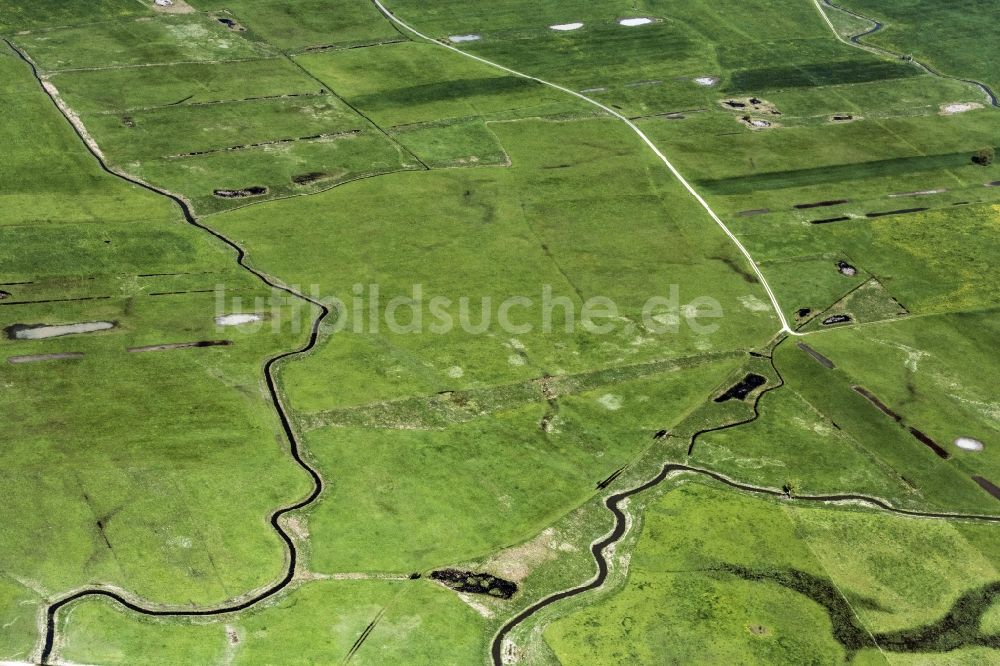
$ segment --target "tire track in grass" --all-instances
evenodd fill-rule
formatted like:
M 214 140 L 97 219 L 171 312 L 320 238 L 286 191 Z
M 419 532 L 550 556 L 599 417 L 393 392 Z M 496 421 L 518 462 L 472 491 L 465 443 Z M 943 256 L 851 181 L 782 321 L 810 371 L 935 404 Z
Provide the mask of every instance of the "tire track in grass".
M 8 47 L 29 66 L 35 79 L 104 172 L 151 192 L 168 198 L 179 206 L 187 223 L 209 234 L 235 251 L 238 265 L 269 287 L 306 302 L 318 309 L 318 314 L 313 321 L 307 343 L 295 350 L 282 353 L 267 359 L 263 368 L 268 393 L 288 443 L 291 457 L 312 478 L 313 488 L 301 501 L 274 511 L 269 518 L 270 524 L 286 546 L 288 555 L 286 572 L 280 580 L 244 600 L 220 607 L 207 609 L 159 609 L 147 607 L 127 599 L 118 592 L 99 588 L 90 588 L 78 591 L 54 602 L 46 608 L 44 641 L 40 653 L 40 663 L 46 664 L 52 655 L 57 627 L 57 615 L 60 609 L 80 599 L 88 597 L 105 597 L 134 612 L 150 616 L 172 617 L 211 616 L 241 611 L 275 595 L 289 585 L 294 576 L 298 557 L 296 544 L 280 523 L 281 517 L 312 504 L 322 493 L 323 481 L 318 471 L 302 457 L 300 444 L 279 394 L 274 376 L 274 367 L 285 359 L 308 353 L 317 345 L 320 325 L 332 311 L 320 301 L 282 284 L 247 263 L 245 251 L 234 241 L 198 221 L 188 203 L 181 197 L 115 170 L 106 163 L 103 157 L 87 140 L 60 104 L 57 98 L 46 88 L 35 64 L 25 53 L 8 40 L 3 40 Z
M 371 0 L 383 15 L 392 22 L 417 37 L 466 57 L 520 78 L 535 82 L 572 96 L 600 109 L 614 118 L 624 123 L 640 138 L 691 196 L 695 199 L 721 229 L 749 263 L 771 301 L 774 311 L 781 324 L 781 332 L 790 335 L 801 335 L 790 327 L 776 296 L 763 273 L 752 256 L 743 244 L 659 148 L 632 120 L 610 107 L 581 93 L 557 84 L 513 69 L 457 48 L 445 42 L 427 36 L 400 19 L 379 0 Z
M 680 463 L 666 462 L 656 476 L 638 486 L 609 496 L 604 500 L 604 504 L 614 517 L 614 526 L 606 536 L 591 545 L 591 553 L 597 568 L 597 574 L 587 582 L 576 587 L 554 593 L 528 606 L 502 626 L 495 635 L 491 644 L 491 658 L 494 666 L 504 666 L 503 656 L 506 639 L 516 627 L 543 609 L 564 600 L 602 587 L 608 578 L 610 569 L 606 549 L 619 541 L 627 534 L 629 521 L 621 505 L 624 501 L 655 487 L 676 474 L 692 474 L 706 477 L 738 491 L 799 502 L 826 503 L 858 502 L 879 510 L 902 516 L 931 519 L 967 520 L 1000 523 L 1000 516 L 922 511 L 898 508 L 881 498 L 851 493 L 824 495 L 789 495 L 786 491 L 741 482 L 714 471 Z M 748 419 L 696 432 L 691 439 L 691 448 L 699 435 L 737 427 L 756 421 L 760 416 L 759 403 L 764 394 L 784 386 L 784 381 L 771 356 L 771 364 L 778 376 L 780 383 L 758 394 L 753 405 L 753 415 Z M 788 337 L 779 340 L 776 347 Z
M 822 0 L 824 5 L 859 19 L 872 23 L 873 27 L 863 32 L 851 35 L 846 40 L 836 28 L 824 10 L 819 0 L 813 0 L 817 9 L 838 40 L 848 45 L 860 48 L 869 52 L 899 60 L 906 60 L 927 73 L 936 77 L 960 82 L 979 88 L 985 95 L 992 106 L 1000 108 L 1000 99 L 990 87 L 980 81 L 944 74 L 925 63 L 900 53 L 895 52 L 885 48 L 862 42 L 861 39 L 879 32 L 886 28 L 882 22 L 845 7 L 836 4 L 830 0 Z

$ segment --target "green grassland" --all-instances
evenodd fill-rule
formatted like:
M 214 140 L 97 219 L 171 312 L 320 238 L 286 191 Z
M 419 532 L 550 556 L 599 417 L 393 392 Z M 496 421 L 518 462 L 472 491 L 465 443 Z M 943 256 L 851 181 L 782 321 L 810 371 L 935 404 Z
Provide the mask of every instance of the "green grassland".
M 997 569 L 954 523 L 884 517 L 850 509 L 814 508 L 742 496 L 694 482 L 673 490 L 646 510 L 644 530 L 628 565 L 628 577 L 620 591 L 551 624 L 544 636 L 560 663 L 714 663 L 727 659 L 742 663 L 884 663 L 867 639 L 934 623 L 948 611 L 962 593 L 997 580 Z M 790 580 L 788 572 L 799 572 L 797 589 L 779 581 Z M 913 567 L 913 553 L 921 553 L 920 564 Z M 755 571 L 754 578 L 733 571 Z
M 264 37 L 268 42 L 288 52 L 324 48 L 343 48 L 406 39 L 390 23 L 384 20 L 372 3 L 352 0 L 301 0 L 290 3 L 278 3 L 267 0 L 195 0 L 191 4 L 202 10 L 228 10 L 243 25 Z
M 0 29 L 4 32 L 36 28 L 49 28 L 121 18 L 150 15 L 151 10 L 135 0 L 97 0 L 91 3 L 67 3 L 62 0 L 39 0 L 31 2 L 22 2 L 15 0 L 4 0 L 0 5 Z
M 1000 454 L 990 446 L 978 453 L 962 451 L 952 444 L 957 437 L 972 437 L 985 442 L 995 440 L 998 426 L 989 375 L 977 367 L 988 357 L 997 340 L 995 311 L 916 318 L 904 322 L 840 330 L 808 339 L 818 350 L 836 361 L 853 382 L 866 387 L 915 426 L 928 434 L 952 454 L 957 468 L 995 480 L 1000 478 Z
M 479 661 L 484 620 L 445 590 L 426 581 L 317 580 L 301 584 L 287 599 L 240 616 L 211 622 L 182 623 L 174 621 L 139 620 L 102 601 L 88 602 L 73 611 L 66 623 L 67 643 L 64 656 L 68 661 L 111 664 L 216 663 L 220 661 L 235 664 L 310 664 L 343 662 L 369 622 L 378 622 L 360 649 L 351 656 L 350 663 L 369 664 L 400 663 L 470 664 Z
M 162 15 L 152 18 L 118 20 L 18 35 L 18 42 L 28 49 L 38 64 L 48 70 L 57 70 L 127 66 L 167 65 L 174 63 L 255 59 L 277 56 L 275 49 L 247 34 L 233 31 L 212 17 L 204 14 Z
M 4 168 L 17 175 L 12 195 L 17 204 L 4 207 L 2 280 L 8 296 L 0 313 L 0 325 L 115 321 L 117 327 L 109 332 L 35 341 L 3 339 L 2 400 L 9 437 L 3 453 L 4 516 L 2 569 L 5 583 L 5 658 L 27 659 L 36 639 L 37 604 L 86 585 L 106 583 L 166 604 L 217 603 L 270 583 L 283 570 L 283 546 L 266 521 L 275 507 L 296 500 L 309 490 L 307 479 L 288 457 L 276 418 L 260 381 L 263 359 L 296 345 L 310 312 L 289 309 L 277 301 L 275 326 L 257 332 L 226 330 L 233 346 L 130 355 L 127 347 L 217 339 L 215 289 L 217 284 L 251 303 L 265 303 L 275 295 L 234 267 L 233 254 L 185 222 L 167 200 L 99 172 L 84 146 L 32 80 L 28 66 L 6 53 L 0 60 L 5 72 L 4 104 L 14 112 L 3 130 L 20 130 L 20 142 L 11 142 Z M 67 352 L 83 353 L 83 359 L 10 365 L 6 357 Z
M 865 42 L 884 47 L 899 53 L 909 54 L 948 75 L 979 80 L 990 86 L 995 91 L 1000 85 L 995 66 L 998 55 L 994 41 L 989 39 L 990 5 L 967 0 L 943 4 L 919 0 L 888 3 L 876 0 L 847 0 L 842 5 L 885 24 L 883 31 L 865 38 Z M 935 36 L 933 40 L 923 38 L 927 26 L 933 26 Z

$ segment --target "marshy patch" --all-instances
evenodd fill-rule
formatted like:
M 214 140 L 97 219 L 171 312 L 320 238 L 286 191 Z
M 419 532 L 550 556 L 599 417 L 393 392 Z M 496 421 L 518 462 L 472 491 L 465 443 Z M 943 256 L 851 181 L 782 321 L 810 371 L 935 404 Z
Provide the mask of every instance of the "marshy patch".
M 925 433 L 911 426 L 907 428 L 911 435 L 923 444 L 929 448 L 937 455 L 941 458 L 948 460 L 952 455 Z
M 766 384 L 768 380 L 763 376 L 753 373 L 749 373 L 746 377 L 736 384 L 731 387 L 724 393 L 713 400 L 717 403 L 721 403 L 733 400 L 744 400 L 756 389 Z
M 839 260 L 837 263 L 837 268 L 839 273 L 845 276 L 852 277 L 857 276 L 857 268 L 843 260 Z
M 116 327 L 117 322 L 97 321 L 71 324 L 50 325 L 44 324 L 16 324 L 9 326 L 4 329 L 7 338 L 11 340 L 39 340 L 77 334 L 82 334 L 109 330 Z
M 731 110 L 739 110 L 752 111 L 761 114 L 776 116 L 782 115 L 776 105 L 766 100 L 753 96 L 748 97 L 728 98 L 720 100 L 720 104 L 724 107 Z
M 803 319 L 809 317 L 812 313 L 812 308 L 801 308 L 797 310 L 796 317 L 799 319 Z
M 855 392 L 862 396 L 877 408 L 885 414 L 889 416 L 898 422 L 902 422 L 902 416 L 897 413 L 890 408 L 870 391 L 863 387 L 856 385 L 851 387 Z
M 960 449 L 965 451 L 976 452 L 980 452 L 984 450 L 984 445 L 982 441 L 969 437 L 959 437 L 954 440 L 954 445 Z
M 181 343 L 174 343 L 144 346 L 129 348 L 126 350 L 130 353 L 140 353 L 164 351 L 194 348 L 200 348 L 222 346 L 228 346 L 234 343 L 229 340 L 212 340 L 208 341 L 200 341 Z
M 323 172 L 310 172 L 308 173 L 296 175 L 291 178 L 292 182 L 297 185 L 304 185 L 313 183 L 324 179 L 330 177 L 330 174 Z
M 797 343 L 797 347 L 809 355 L 827 369 L 834 369 L 835 365 L 831 360 L 805 343 L 801 342 Z
M 984 477 L 976 475 L 971 478 L 988 493 L 996 499 L 1000 500 L 1000 488 Z
M 216 17 L 216 20 L 227 27 L 231 30 L 239 32 L 245 32 L 247 29 L 235 20 L 231 18 L 227 17 Z
M 549 26 L 550 29 L 556 31 L 572 31 L 577 30 L 583 27 L 585 23 L 579 22 L 571 22 L 573 23 L 559 24 Z
M 836 199 L 832 200 L 828 200 L 799 204 L 795 204 L 793 207 L 800 210 L 839 205 L 845 204 L 851 201 L 847 199 Z
M 839 314 L 828 317 L 822 321 L 822 325 L 827 326 L 849 323 L 853 320 L 850 315 L 843 314 Z
M 78 360 L 84 357 L 84 353 L 74 352 L 67 352 L 63 353 L 58 353 L 31 355 L 17 356 L 8 357 L 8 363 L 13 364 L 20 364 L 49 361 L 64 360 Z
M 213 195 L 220 198 L 233 199 L 262 196 L 268 194 L 268 188 L 263 186 L 253 186 L 242 189 L 217 189 L 213 191 Z
M 757 625 L 748 625 L 746 628 L 749 633 L 755 636 L 768 636 L 771 634 L 771 630 L 767 627 L 763 625 L 755 624 Z
M 517 584 L 512 581 L 502 579 L 487 573 L 480 573 L 455 569 L 443 569 L 434 571 L 430 575 L 431 579 L 438 581 L 456 592 L 485 595 L 503 599 L 510 599 L 518 590 Z
M 466 34 L 464 35 L 452 35 L 448 37 L 448 40 L 453 43 L 471 42 L 480 40 L 481 36 L 477 34 Z
M 866 217 L 871 218 L 876 218 L 886 216 L 909 214 L 927 211 L 930 208 L 924 207 L 915 207 L 913 208 L 902 209 L 879 212 L 872 212 L 866 213 Z
M 130 115 L 126 115 L 121 118 L 122 125 L 128 128 L 135 128 L 135 124 L 134 120 Z

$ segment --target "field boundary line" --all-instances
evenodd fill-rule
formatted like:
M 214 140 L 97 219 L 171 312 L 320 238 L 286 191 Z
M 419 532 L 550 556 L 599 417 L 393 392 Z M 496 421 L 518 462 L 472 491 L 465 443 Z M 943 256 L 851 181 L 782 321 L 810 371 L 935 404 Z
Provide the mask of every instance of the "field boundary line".
M 376 6 L 389 20 L 422 39 L 445 48 L 466 57 L 524 79 L 533 81 L 568 94 L 598 108 L 627 125 L 649 148 L 660 160 L 677 180 L 700 205 L 723 231 L 750 264 L 771 302 L 776 315 L 781 323 L 781 332 L 796 336 L 800 334 L 791 328 L 782 310 L 776 295 L 764 275 L 748 250 L 709 205 L 650 138 L 630 119 L 608 106 L 583 94 L 560 85 L 519 71 L 462 50 L 444 42 L 427 36 L 400 19 L 379 0 L 371 0 Z

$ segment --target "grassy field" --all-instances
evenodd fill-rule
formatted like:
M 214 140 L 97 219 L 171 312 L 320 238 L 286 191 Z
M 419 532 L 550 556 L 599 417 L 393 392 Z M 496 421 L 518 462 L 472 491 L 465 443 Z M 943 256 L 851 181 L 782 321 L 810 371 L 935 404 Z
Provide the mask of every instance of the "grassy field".
M 208 622 L 140 621 L 103 602 L 90 602 L 75 609 L 66 622 L 67 641 L 64 656 L 68 661 L 110 664 L 206 663 L 257 664 L 300 664 L 339 663 L 350 656 L 351 663 L 368 664 L 401 663 L 474 663 L 479 660 L 484 620 L 445 590 L 427 581 L 317 580 L 304 583 L 283 601 L 241 616 Z M 356 651 L 352 647 L 372 621 L 376 625 Z
M 991 561 L 962 533 L 960 524 L 895 518 L 849 509 L 814 508 L 742 496 L 694 482 L 671 491 L 647 510 L 642 535 L 628 565 L 628 577 L 620 591 L 551 624 L 544 636 L 559 663 L 716 663 L 722 659 L 743 663 L 884 663 L 873 643 L 881 645 L 891 663 L 896 663 L 895 649 L 888 637 L 894 632 L 930 625 L 941 618 L 964 592 L 995 581 L 998 573 Z M 989 652 L 962 652 L 967 660 L 989 657 Z M 969 636 L 977 636 L 979 626 L 964 627 Z M 920 565 L 912 566 L 915 552 L 920 552 Z M 956 648 L 977 648 L 972 644 L 959 643 Z
M 924 0 L 910 0 L 889 4 L 872 0 L 848 0 L 842 5 L 885 24 L 883 31 L 864 39 L 869 43 L 912 56 L 931 65 L 943 73 L 951 76 L 982 81 L 996 91 L 1000 84 L 995 65 L 998 54 L 995 44 L 988 37 L 989 5 L 968 0 L 944 5 Z M 936 37 L 932 40 L 921 39 L 921 33 L 932 25 Z
M 777 342 L 779 322 L 765 286 L 739 249 L 629 126 L 566 92 L 429 44 L 389 21 L 368 0 L 193 0 L 174 14 L 143 0 L 66 3 L 0 1 L 0 32 L 23 51 L 111 168 L 183 198 L 199 220 L 245 251 L 244 264 L 331 306 L 314 348 L 275 367 L 277 389 L 305 458 L 326 481 L 319 501 L 285 519 L 299 558 L 292 587 L 247 611 L 196 620 L 148 617 L 92 597 L 59 610 L 55 660 L 76 663 L 484 663 L 495 632 L 521 609 L 594 575 L 590 548 L 614 523 L 604 499 L 652 479 L 666 461 L 680 461 L 790 494 L 861 493 L 910 509 L 1000 515 L 1000 506 L 973 477 L 1000 484 L 998 407 L 989 382 L 996 364 L 997 248 L 1000 166 L 974 163 L 976 151 L 1000 144 L 1000 117 L 975 87 L 839 42 L 813 3 L 745 0 L 457 3 L 396 0 L 388 7 L 419 30 L 479 56 L 585 94 L 634 120 L 746 246 L 799 337 Z M 0 396 L 8 434 L 0 475 L 5 487 L 0 572 L 0 660 L 36 661 L 40 612 L 72 591 L 102 586 L 154 607 L 209 608 L 271 586 L 287 571 L 287 549 L 267 518 L 311 491 L 310 478 L 295 462 L 263 376 L 265 360 L 301 347 L 318 309 L 269 287 L 236 263 L 237 251 L 188 223 L 171 199 L 103 171 L 16 52 L 0 48 L 0 133 L 9 148 L 0 172 L 0 329 Z M 628 531 L 609 553 L 611 578 L 605 590 L 549 607 L 514 630 L 508 649 L 524 663 L 993 663 L 1000 616 L 991 601 L 1000 565 L 1000 530 L 974 521 L 917 520 L 865 509 L 761 498 L 685 475 L 627 501 Z M 844 2 L 887 23 L 870 41 L 908 52 L 951 75 L 992 80 L 982 4 Z M 456 593 L 427 579 L 443 566 L 500 576 L 519 585 L 511 599 Z M 17 325 L 110 322 L 106 331 L 36 340 L 16 339 Z M 220 327 L 216 316 L 252 312 L 265 318 L 259 325 Z M 864 21 L 826 9 L 841 36 L 864 29 Z M 202 342 L 225 343 L 136 354 L 134 348 Z M 755 374 L 763 384 L 735 398 L 731 389 Z M 980 453 L 957 449 L 958 436 L 985 442 Z M 602 329 L 579 325 L 583 312 L 594 309 Z

